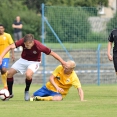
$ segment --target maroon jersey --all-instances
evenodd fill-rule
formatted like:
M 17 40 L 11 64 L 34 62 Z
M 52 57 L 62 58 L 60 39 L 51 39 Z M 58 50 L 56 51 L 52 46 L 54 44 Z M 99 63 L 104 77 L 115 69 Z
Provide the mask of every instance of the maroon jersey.
M 20 46 L 24 47 L 23 48 L 23 50 L 21 54 L 21 57 L 26 60 L 33 61 L 41 61 L 41 52 L 45 53 L 45 54 L 49 55 L 51 51 L 51 49 L 50 49 L 45 46 L 40 42 L 36 40 L 34 40 L 34 44 L 31 49 L 29 49 L 25 48 L 24 42 L 23 38 L 19 40 L 20 41 L 15 42 L 16 48 Z

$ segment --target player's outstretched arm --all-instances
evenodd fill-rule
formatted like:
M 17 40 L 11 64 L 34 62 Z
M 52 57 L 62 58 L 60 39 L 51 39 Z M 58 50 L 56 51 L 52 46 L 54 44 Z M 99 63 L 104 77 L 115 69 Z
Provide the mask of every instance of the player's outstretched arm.
M 2 64 L 2 60 L 3 58 L 6 54 L 8 52 L 12 49 L 16 48 L 15 44 L 12 44 L 10 45 L 4 50 L 0 56 L 0 64 Z
M 66 66 L 66 62 L 56 53 L 52 51 L 50 52 L 52 53 L 48 54 L 52 56 L 60 62 L 62 62 L 60 63 L 64 66 Z
M 87 101 L 85 100 L 84 99 L 84 93 L 82 89 L 83 88 L 77 88 L 79 96 L 80 96 L 80 100 L 83 101 Z

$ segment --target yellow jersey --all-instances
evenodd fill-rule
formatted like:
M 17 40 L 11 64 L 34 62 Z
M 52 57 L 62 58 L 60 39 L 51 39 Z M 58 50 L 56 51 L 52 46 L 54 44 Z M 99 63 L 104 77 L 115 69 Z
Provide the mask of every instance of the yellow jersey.
M 2 34 L 4 35 L 0 35 L 0 53 L 1 55 L 3 51 L 10 45 L 14 43 L 12 38 L 10 34 L 6 33 Z M 10 56 L 9 52 L 3 57 L 5 58 L 9 58 Z
M 75 72 L 76 71 L 71 71 L 73 72 L 69 75 L 64 74 L 64 67 L 63 69 L 62 65 L 59 65 L 53 72 L 54 78 L 55 76 L 54 80 L 57 85 L 58 87 L 59 85 L 59 87 L 64 89 L 64 92 L 60 92 L 63 98 L 64 97 L 65 97 L 69 90 L 71 86 L 74 86 L 76 88 L 80 88 L 81 86 L 81 84 L 77 75 Z M 47 82 L 46 85 L 47 89 L 51 90 L 55 92 L 57 92 L 56 88 L 50 83 L 52 82 Z

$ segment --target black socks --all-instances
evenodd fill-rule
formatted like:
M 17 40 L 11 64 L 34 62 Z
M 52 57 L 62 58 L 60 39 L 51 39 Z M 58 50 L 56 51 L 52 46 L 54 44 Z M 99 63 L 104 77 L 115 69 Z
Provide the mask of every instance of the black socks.
M 9 90 L 10 95 L 12 95 L 12 91 L 13 83 L 14 82 L 13 77 L 11 78 L 7 78 L 8 92 Z
M 30 86 L 32 82 L 32 79 L 28 80 L 29 79 L 25 79 L 26 87 L 25 86 L 25 91 L 29 91 Z

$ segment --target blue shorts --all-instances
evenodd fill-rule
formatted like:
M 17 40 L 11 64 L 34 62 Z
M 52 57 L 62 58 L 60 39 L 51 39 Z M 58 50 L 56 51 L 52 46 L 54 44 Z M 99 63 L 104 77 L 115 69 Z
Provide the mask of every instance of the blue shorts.
M 54 92 L 50 90 L 47 89 L 45 85 L 43 87 L 32 94 L 34 95 L 32 96 L 38 96 L 42 97 L 51 96 L 60 95 L 61 97 L 61 94 L 56 92 Z
M 4 58 L 2 61 L 2 65 L 1 63 L 0 68 L 1 70 L 4 66 L 4 68 L 8 68 L 9 62 L 9 58 Z

